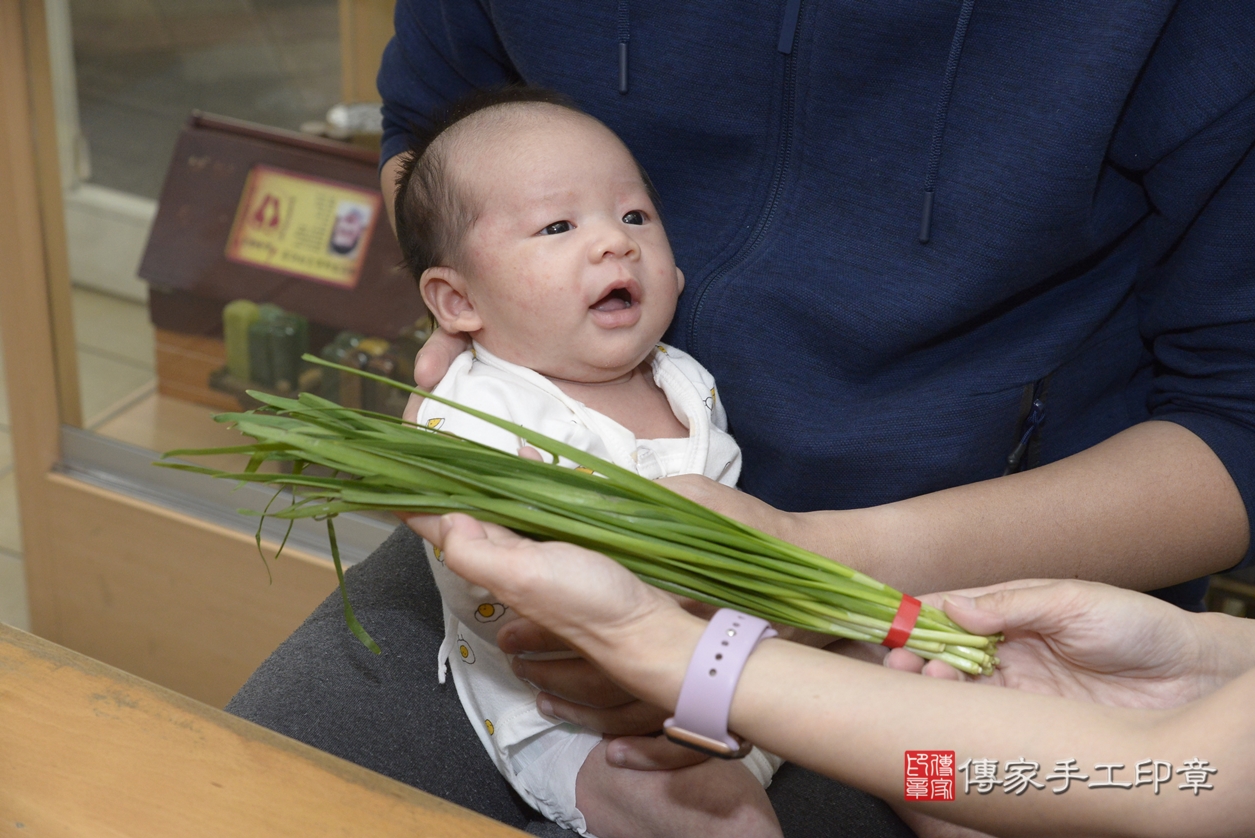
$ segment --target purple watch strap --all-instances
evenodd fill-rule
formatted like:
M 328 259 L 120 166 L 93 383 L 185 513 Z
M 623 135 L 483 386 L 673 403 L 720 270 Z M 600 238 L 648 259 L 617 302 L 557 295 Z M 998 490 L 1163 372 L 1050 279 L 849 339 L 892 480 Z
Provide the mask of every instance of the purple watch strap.
M 664 723 L 664 730 L 670 739 L 719 756 L 744 756 L 742 744 L 728 733 L 727 726 L 731 703 L 740 676 L 749 656 L 761 640 L 777 635 L 767 621 L 724 607 L 713 616 L 692 655 L 681 689 L 674 716 Z

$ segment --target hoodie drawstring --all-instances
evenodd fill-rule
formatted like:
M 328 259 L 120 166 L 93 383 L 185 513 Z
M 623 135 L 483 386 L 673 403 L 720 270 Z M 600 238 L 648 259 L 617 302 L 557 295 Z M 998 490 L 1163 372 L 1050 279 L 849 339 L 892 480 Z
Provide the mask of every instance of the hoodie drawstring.
M 792 52 L 800 13 L 801 0 L 787 0 L 777 48 L 780 53 L 788 55 Z
M 933 126 L 932 139 L 924 185 L 924 199 L 919 238 L 920 243 L 928 243 L 930 236 L 934 195 L 949 107 L 961 54 L 975 0 L 963 0 L 947 60 L 941 96 L 939 100 Z
M 628 91 L 628 43 L 630 39 L 630 30 L 627 0 L 621 0 L 618 4 L 617 29 L 619 39 L 618 43 L 619 93 L 625 95 Z
M 619 94 L 628 93 L 628 47 L 630 39 L 630 29 L 628 0 L 620 0 L 618 4 L 617 24 L 618 46 Z M 787 0 L 777 46 L 778 51 L 783 54 L 791 54 L 795 38 L 800 14 L 801 0 Z

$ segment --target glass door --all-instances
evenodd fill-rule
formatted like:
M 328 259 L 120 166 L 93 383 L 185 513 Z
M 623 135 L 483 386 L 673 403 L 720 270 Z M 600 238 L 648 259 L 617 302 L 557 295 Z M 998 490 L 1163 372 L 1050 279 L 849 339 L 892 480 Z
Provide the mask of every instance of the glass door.
M 49 13 L 57 6 L 65 14 L 72 66 L 63 71 L 78 109 L 63 108 L 75 158 L 61 167 L 68 180 L 66 215 L 83 429 L 154 450 L 235 437 L 201 420 L 207 398 L 168 396 L 175 388 L 157 378 L 158 359 L 172 363 L 178 376 L 177 361 L 159 356 L 158 345 L 170 356 L 177 337 L 158 334 L 147 307 L 151 286 L 137 275 L 177 141 L 191 113 L 201 111 L 295 131 L 323 119 L 341 95 L 337 0 L 46 0 Z M 214 348 L 184 340 L 180 347 L 186 355 L 212 353 Z
M 310 206 L 331 196 L 375 211 L 380 206 L 372 147 L 377 120 L 372 68 L 390 32 L 391 4 L 370 0 L 3 0 L 6 59 L 5 116 L 12 177 L 0 186 L 12 223 L 23 223 L 21 208 L 38 209 L 28 260 L 11 263 L 1 302 L 8 400 L 0 417 L 0 618 L 195 697 L 222 704 L 255 666 L 335 585 L 321 528 L 297 529 L 269 584 L 248 520 L 235 509 L 263 507 L 269 495 L 150 465 L 165 449 L 238 444 L 240 436 L 211 417 L 250 406 L 247 387 L 283 392 L 320 387 L 299 364 L 300 350 L 320 351 L 347 332 L 387 345 L 394 368 L 415 348 L 420 309 L 406 324 L 372 317 L 371 290 L 400 279 L 383 270 L 392 233 L 380 215 L 357 219 L 374 237 L 335 265 L 356 270 L 352 283 L 261 261 L 225 244 L 248 221 L 251 193 L 297 186 L 306 190 L 304 224 L 338 227 L 338 209 L 312 219 Z M 338 527 L 347 562 L 365 557 L 394 527 L 386 517 L 358 516 Z M 242 349 L 229 359 L 226 309 L 246 310 Z M 329 297 L 343 310 L 366 308 L 352 323 L 329 316 Z M 277 317 L 298 331 L 264 331 L 256 322 Z M 283 530 L 263 529 L 266 555 L 272 555 Z

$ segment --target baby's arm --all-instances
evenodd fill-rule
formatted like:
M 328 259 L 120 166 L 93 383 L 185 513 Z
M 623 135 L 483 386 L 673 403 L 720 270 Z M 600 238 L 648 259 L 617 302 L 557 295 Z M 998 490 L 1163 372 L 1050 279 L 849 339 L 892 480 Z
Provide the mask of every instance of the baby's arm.
M 670 770 L 640 771 L 610 765 L 606 758 L 605 739 L 590 752 L 578 774 L 575 801 L 585 819 L 588 831 L 599 838 L 685 838 L 689 836 L 734 835 L 746 838 L 779 838 L 783 833 L 763 786 L 741 762 L 713 759 L 688 767 Z

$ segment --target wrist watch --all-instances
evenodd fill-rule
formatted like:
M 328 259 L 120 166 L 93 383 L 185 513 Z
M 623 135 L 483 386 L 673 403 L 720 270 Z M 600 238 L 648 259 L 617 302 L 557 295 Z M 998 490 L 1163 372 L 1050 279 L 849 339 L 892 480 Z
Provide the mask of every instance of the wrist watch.
M 747 756 L 753 745 L 728 732 L 727 725 L 733 694 L 746 661 L 761 640 L 778 635 L 767 621 L 732 609 L 722 608 L 712 617 L 689 662 L 674 715 L 664 723 L 664 734 L 672 741 L 714 757 L 736 759 Z

